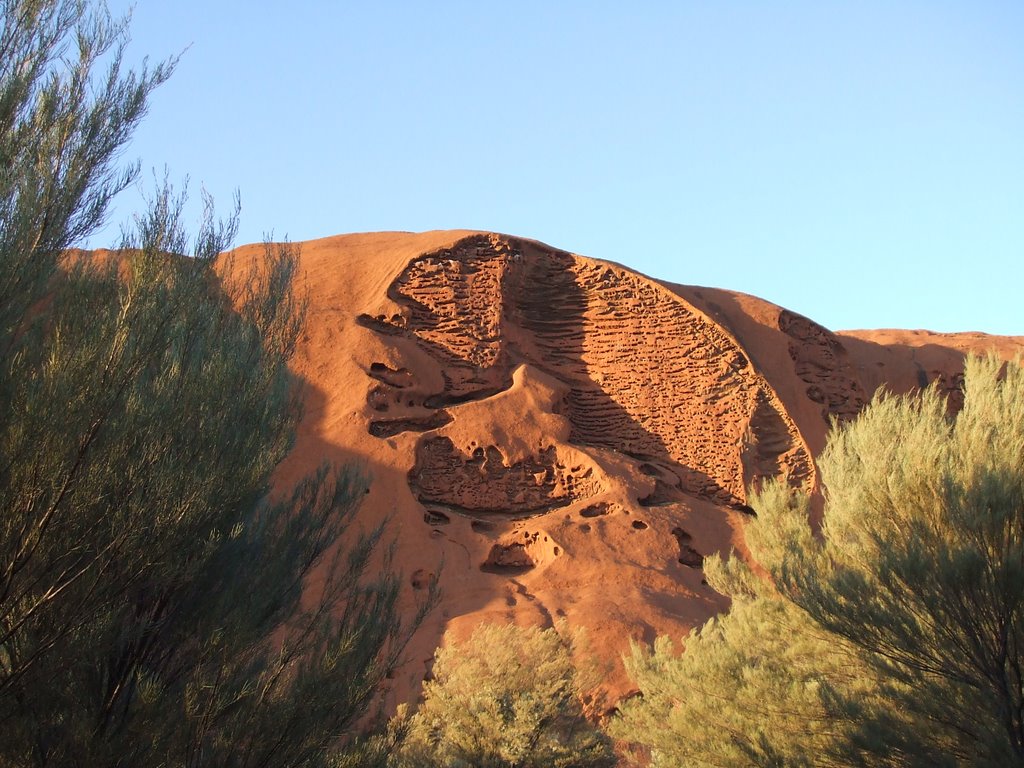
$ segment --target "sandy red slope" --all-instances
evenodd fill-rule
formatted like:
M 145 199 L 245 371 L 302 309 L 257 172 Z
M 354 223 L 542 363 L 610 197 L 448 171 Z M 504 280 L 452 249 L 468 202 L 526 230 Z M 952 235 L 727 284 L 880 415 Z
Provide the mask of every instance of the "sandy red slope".
M 1024 338 L 886 331 L 836 334 L 797 314 L 741 293 L 660 283 L 616 264 L 585 258 L 517 237 L 458 232 L 350 234 L 301 244 L 301 279 L 310 301 L 309 319 L 293 367 L 305 383 L 306 410 L 295 447 L 278 478 L 284 485 L 325 461 L 358 463 L 373 480 L 360 514 L 365 525 L 390 515 L 400 565 L 414 595 L 433 574 L 439 574 L 443 598 L 409 649 L 410 661 L 394 679 L 394 697 L 412 697 L 445 628 L 464 634 L 482 620 L 548 624 L 560 618 L 588 629 L 594 649 L 607 664 L 612 694 L 628 687 L 618 657 L 632 638 L 648 640 L 663 632 L 678 637 L 728 604 L 702 581 L 702 555 L 743 548 L 746 489 L 753 480 L 782 472 L 809 491 L 818 487 L 813 457 L 823 446 L 829 420 L 854 416 L 881 383 L 901 392 L 937 380 L 955 396 L 964 352 L 994 350 L 1006 357 L 1024 351 Z

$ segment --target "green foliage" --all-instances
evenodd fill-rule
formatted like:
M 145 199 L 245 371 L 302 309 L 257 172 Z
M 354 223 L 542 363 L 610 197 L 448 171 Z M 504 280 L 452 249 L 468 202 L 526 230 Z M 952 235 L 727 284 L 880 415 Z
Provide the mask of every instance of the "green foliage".
M 305 313 L 292 287 L 296 264 L 292 249 L 270 246 L 260 263 L 213 265 L 234 234 L 236 217 L 218 224 L 209 205 L 199 232 L 191 241 L 181 223 L 182 202 L 165 184 L 118 251 L 105 261 L 64 252 L 101 223 L 109 200 L 135 176 L 114 170 L 117 154 L 144 113 L 147 96 L 172 71 L 173 61 L 138 75 L 121 69 L 124 27 L 75 0 L 4 0 L 0 52 L 0 343 L 0 686 L 0 765 L 317 765 L 343 760 L 354 724 L 365 715 L 374 692 L 397 659 L 409 630 L 398 618 L 399 585 L 378 528 L 340 541 L 365 490 L 357 473 L 324 467 L 278 498 L 269 497 L 271 474 L 289 448 L 299 416 L 298 388 L 286 369 Z
M 625 665 L 643 694 L 622 704 L 620 717 L 613 721 L 612 736 L 646 746 L 653 766 L 785 765 L 798 766 L 816 765 L 829 739 L 830 715 L 823 703 L 822 686 L 836 684 L 828 678 L 839 675 L 849 682 L 841 657 L 834 657 L 827 639 L 811 631 L 805 619 L 785 601 L 770 598 L 735 600 L 730 615 L 712 621 L 686 638 L 686 652 L 678 657 L 669 638 L 660 637 L 650 651 L 635 645 Z
M 825 522 L 820 537 L 813 536 L 807 523 L 807 502 L 780 481 L 768 484 L 752 501 L 759 518 L 746 529 L 751 552 L 771 576 L 771 584 L 758 579 L 739 562 L 712 560 L 707 570 L 714 586 L 733 595 L 733 610 L 689 637 L 685 653 L 676 659 L 664 640 L 651 653 L 636 648 L 629 663 L 644 695 L 625 706 L 615 733 L 650 748 L 655 765 L 842 765 L 903 766 L 1024 764 L 1022 649 L 1024 643 L 1024 374 L 1020 365 L 972 357 L 965 365 L 965 409 L 950 419 L 945 402 L 933 389 L 909 398 L 879 395 L 856 421 L 834 430 L 819 465 L 826 490 Z M 657 721 L 671 724 L 657 732 Z
M 867 707 L 878 698 L 875 686 L 855 648 L 815 624 L 807 615 L 736 558 L 723 560 L 716 555 L 705 559 L 707 581 L 717 590 L 733 596 L 730 612 L 693 631 L 685 640 L 685 651 L 680 657 L 669 638 L 659 637 L 651 650 L 634 644 L 625 666 L 643 694 L 620 705 L 620 716 L 612 722 L 611 733 L 617 738 L 643 746 L 641 758 L 649 758 L 651 766 L 848 766 L 855 763 L 837 744 L 843 723 L 836 709 L 838 699 L 855 699 Z M 803 509 L 781 521 L 764 512 L 748 529 L 750 548 L 767 558 L 791 533 L 808 540 L 807 527 Z M 798 533 L 786 529 L 796 518 L 802 521 Z
M 409 734 L 400 764 L 412 768 L 440 767 L 519 768 L 609 766 L 615 762 L 608 739 L 584 717 L 584 692 L 573 661 L 573 642 L 554 629 L 520 628 L 513 625 L 480 625 L 465 643 L 448 642 L 435 654 L 434 679 L 424 684 L 424 702 L 409 723 Z

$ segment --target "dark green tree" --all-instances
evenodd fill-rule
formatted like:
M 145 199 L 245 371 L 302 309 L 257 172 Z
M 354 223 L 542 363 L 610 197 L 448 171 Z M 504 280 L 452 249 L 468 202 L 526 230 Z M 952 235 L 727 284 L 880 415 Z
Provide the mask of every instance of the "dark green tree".
M 709 579 L 735 598 L 732 611 L 688 638 L 684 655 L 675 659 L 662 642 L 652 655 L 637 648 L 631 662 L 645 696 L 625 706 L 618 734 L 648 746 L 657 765 L 752 765 L 1003 766 L 1024 764 L 1024 370 L 992 358 L 966 360 L 964 408 L 954 417 L 934 388 L 906 398 L 879 395 L 856 421 L 834 430 L 819 464 L 827 496 L 821 537 L 813 536 L 807 522 L 808 501 L 780 482 L 771 483 L 752 500 L 759 518 L 746 528 L 751 551 L 772 577 L 770 584 L 754 576 L 742 563 L 711 561 Z M 645 730 L 659 717 L 671 726 L 656 732 Z M 703 757 L 690 750 L 700 744 Z
M 149 94 L 173 71 L 173 60 L 137 73 L 122 66 L 126 26 L 81 0 L 3 0 L 0 39 L 0 613 L 0 766 L 211 765 L 238 766 L 317 765 L 353 759 L 354 734 L 418 618 L 399 620 L 399 585 L 379 528 L 358 534 L 347 532 L 366 485 L 356 472 L 322 467 L 291 490 L 271 494 L 271 476 L 291 445 L 300 412 L 299 388 L 286 369 L 305 316 L 293 286 L 297 259 L 292 248 L 268 245 L 264 259 L 245 264 L 218 257 L 233 237 L 237 215 L 218 223 L 209 204 L 195 238 L 182 227 L 183 200 L 164 185 L 117 250 L 102 258 L 68 250 L 102 224 L 110 199 L 134 179 L 137 169 L 118 170 L 118 154 L 143 116 Z

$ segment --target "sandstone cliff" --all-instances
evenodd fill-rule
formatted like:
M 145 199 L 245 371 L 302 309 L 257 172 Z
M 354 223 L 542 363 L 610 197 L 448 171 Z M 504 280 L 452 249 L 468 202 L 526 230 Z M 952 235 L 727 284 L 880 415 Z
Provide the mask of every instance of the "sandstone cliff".
M 626 685 L 618 659 L 631 638 L 678 637 L 728 604 L 702 581 L 701 560 L 710 552 L 746 552 L 742 535 L 749 484 L 780 472 L 807 491 L 819 491 L 814 461 L 832 419 L 852 419 L 881 384 L 902 392 L 938 381 L 956 409 L 963 354 L 993 350 L 1005 357 L 1024 351 L 1024 338 L 894 331 L 836 334 L 800 315 L 741 293 L 661 283 L 613 263 L 594 260 L 514 237 L 470 232 L 354 234 L 301 244 L 301 279 L 310 299 L 309 320 L 293 366 L 304 387 L 306 411 L 295 448 L 278 475 L 284 485 L 326 460 L 358 463 L 373 481 L 361 513 L 366 524 L 386 516 L 412 594 L 438 574 L 443 598 L 410 648 L 410 661 L 395 677 L 394 696 L 405 699 L 415 690 L 443 630 L 466 633 L 481 620 L 547 624 L 561 617 L 590 631 L 593 647 L 607 663 L 610 691 L 619 694 Z

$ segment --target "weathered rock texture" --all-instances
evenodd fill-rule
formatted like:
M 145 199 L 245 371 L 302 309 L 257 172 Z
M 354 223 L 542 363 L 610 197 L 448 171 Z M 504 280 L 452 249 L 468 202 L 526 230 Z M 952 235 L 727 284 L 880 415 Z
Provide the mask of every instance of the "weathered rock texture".
M 736 340 L 680 297 L 649 280 L 621 268 L 507 238 L 479 235 L 413 260 L 389 286 L 389 296 L 402 308 L 398 314 L 359 317 L 363 325 L 385 335 L 411 339 L 440 365 L 444 388 L 408 405 L 438 408 L 487 398 L 511 386 L 512 367 L 526 363 L 567 385 L 562 411 L 571 424 L 571 443 L 604 447 L 666 469 L 681 490 L 727 503 L 742 504 L 750 480 L 784 471 L 798 484 L 813 486 L 813 464 L 806 445 L 768 382 L 752 366 Z M 440 485 L 451 484 L 452 504 L 463 507 L 467 491 L 478 498 L 468 508 L 499 510 L 512 503 L 514 515 L 526 501 L 501 501 L 515 496 L 508 476 L 538 471 L 546 462 L 540 455 L 523 467 L 502 465 L 498 446 L 479 447 L 467 463 L 434 440 L 422 442 L 413 481 L 434 502 L 446 496 Z M 437 423 L 437 418 L 403 416 L 371 422 L 371 432 L 382 436 Z M 381 411 L 403 404 L 402 392 L 391 394 L 377 386 L 370 393 L 371 406 Z M 379 375 L 387 366 L 375 362 L 370 373 L 386 387 L 403 390 L 408 384 Z M 595 492 L 561 488 L 556 498 L 566 503 Z M 521 492 L 532 499 L 538 491 L 519 481 Z M 557 505 L 548 488 L 549 504 L 533 503 L 541 511 Z M 815 338 L 814 353 L 831 347 Z M 484 479 L 467 479 L 466 466 Z M 538 485 L 561 484 L 550 476 Z M 813 375 L 814 360 L 801 368 Z
M 413 600 L 437 577 L 443 600 L 410 646 L 412 660 L 394 679 L 396 698 L 412 697 L 443 630 L 466 633 L 481 620 L 547 624 L 560 618 L 589 629 L 594 648 L 608 661 L 608 687 L 616 694 L 625 683 L 618 658 L 630 639 L 683 634 L 728 604 L 704 583 L 701 569 L 706 554 L 731 550 L 746 558 L 742 532 L 749 485 L 781 472 L 796 486 L 818 493 L 814 454 L 822 448 L 829 422 L 854 418 L 881 383 L 900 393 L 937 381 L 957 409 L 963 354 L 991 349 L 1006 357 L 1024 349 L 1024 339 L 889 331 L 836 334 L 799 315 L 741 293 L 660 283 L 618 265 L 582 257 L 526 240 L 481 232 L 351 235 L 302 244 L 301 267 L 309 297 L 309 321 L 293 366 L 304 382 L 306 413 L 295 448 L 278 475 L 283 487 L 326 460 L 358 463 L 374 481 L 360 515 L 367 525 L 387 516 Z

